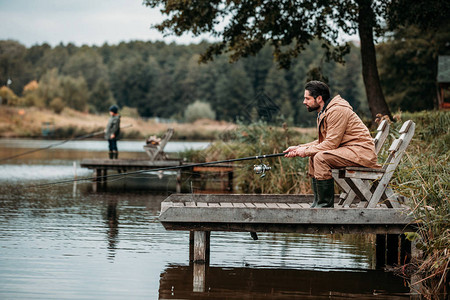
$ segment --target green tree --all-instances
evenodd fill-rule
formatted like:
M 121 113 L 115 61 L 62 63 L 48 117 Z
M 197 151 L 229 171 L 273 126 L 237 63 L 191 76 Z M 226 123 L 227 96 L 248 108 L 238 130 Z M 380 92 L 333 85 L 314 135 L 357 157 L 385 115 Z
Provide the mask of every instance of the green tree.
M 56 98 L 60 98 L 68 107 L 81 111 L 85 110 L 89 93 L 86 82 L 83 77 L 74 78 L 69 76 L 63 76 L 59 75 L 58 70 L 55 68 L 50 70 L 41 77 L 37 91 L 38 96 L 43 99 L 46 106 L 50 106 L 51 102 Z
M 254 93 L 252 87 L 251 82 L 241 63 L 237 62 L 232 67 L 223 71 L 223 76 L 219 77 L 215 85 L 216 100 L 215 107 L 217 114 L 217 118 L 220 120 L 236 121 L 239 117 L 244 115 L 244 111 L 252 108 L 246 107 L 249 105 L 254 97 Z
M 450 55 L 450 47 L 447 46 L 450 39 L 450 26 L 448 25 L 436 30 L 421 30 L 416 26 L 412 25 L 397 30 L 391 39 L 380 45 L 378 50 L 380 54 L 380 72 L 382 76 L 382 83 L 386 92 L 387 100 L 392 109 L 408 111 L 418 111 L 437 107 L 436 81 L 437 75 L 437 59 L 439 55 Z
M 30 72 L 30 68 L 25 60 L 27 48 L 18 42 L 10 40 L 6 40 L 4 41 L 0 41 L 0 86 L 8 86 L 13 90 L 15 94 L 20 95 L 22 92 L 24 85 L 31 80 Z
M 110 88 L 109 83 L 106 78 L 99 78 L 96 82 L 92 90 L 91 91 L 88 103 L 92 111 L 99 113 L 103 113 L 107 111 L 110 106 L 116 102 L 113 96 Z
M 110 71 L 110 82 L 114 97 L 119 105 L 122 106 L 137 107 L 141 115 L 143 107 L 139 105 L 145 102 L 146 97 L 150 89 L 151 84 L 155 79 L 155 75 L 149 67 L 147 62 L 137 55 L 133 55 L 120 61 L 116 61 Z
M 280 112 L 281 116 L 291 124 L 294 119 L 294 113 L 293 108 L 290 101 L 290 94 L 288 91 L 288 84 L 286 78 L 286 71 L 278 69 L 274 64 L 269 71 L 266 78 L 264 87 L 266 94 L 270 95 L 271 100 L 280 107 Z
M 232 61 L 257 53 L 267 44 L 272 44 L 274 57 L 281 67 L 288 67 L 293 57 L 297 56 L 304 50 L 306 45 L 316 38 L 320 40 L 328 58 L 341 62 L 343 55 L 349 51 L 349 45 L 338 45 L 339 31 L 349 34 L 359 33 L 361 45 L 362 71 L 369 104 L 373 118 L 379 113 L 390 115 L 380 84 L 375 53 L 374 38 L 382 34 L 380 19 L 386 15 L 386 8 L 391 2 L 387 0 L 381 1 L 364 0 L 346 1 L 339 0 L 294 2 L 289 0 L 277 1 L 240 1 L 236 0 L 194 1 L 183 1 L 145 0 L 144 4 L 151 7 L 162 7 L 161 11 L 169 17 L 154 27 L 161 31 L 180 35 L 187 32 L 197 35 L 208 32 L 222 40 L 210 46 L 202 56 L 202 61 L 212 60 L 213 56 L 228 52 Z M 217 26 L 222 20 L 230 20 L 223 26 Z
M 85 45 L 84 47 L 69 57 L 62 68 L 61 73 L 75 78 L 81 76 L 83 76 L 85 79 L 89 89 L 92 89 L 100 78 L 107 78 L 108 75 L 106 66 L 104 65 L 102 57 L 95 51 L 91 48 L 87 48 Z
M 185 116 L 185 120 L 188 122 L 193 122 L 199 119 L 208 119 L 215 120 L 216 114 L 212 109 L 210 104 L 209 103 L 198 100 L 195 101 L 195 102 L 187 106 L 187 107 L 184 114 Z

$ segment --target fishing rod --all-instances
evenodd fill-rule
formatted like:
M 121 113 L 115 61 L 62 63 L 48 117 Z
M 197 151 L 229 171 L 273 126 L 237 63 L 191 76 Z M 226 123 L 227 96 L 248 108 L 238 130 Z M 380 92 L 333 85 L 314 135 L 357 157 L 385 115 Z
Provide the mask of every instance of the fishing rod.
M 207 162 L 177 166 L 165 167 L 155 169 L 151 169 L 141 170 L 131 172 L 116 174 L 93 177 L 89 177 L 67 180 L 60 181 L 34 185 L 30 187 L 40 187 L 59 184 L 75 182 L 83 181 L 87 181 L 98 180 L 103 178 L 118 177 L 123 177 L 129 175 L 139 174 L 149 172 L 163 171 L 202 166 L 215 164 L 236 162 L 240 161 L 251 160 L 255 160 L 274 157 L 284 156 L 287 153 L 278 153 L 276 154 L 262 155 L 233 159 L 223 160 L 219 161 Z M 262 174 L 261 177 L 265 177 L 265 172 L 272 169 L 265 164 L 254 165 L 254 171 L 258 174 Z
M 61 145 L 70 141 L 80 140 L 98 135 L 103 134 L 104 130 L 100 131 L 99 131 L 87 134 L 69 139 L 56 143 L 50 145 L 45 147 L 35 149 L 18 154 L 8 157 L 0 159 L 0 162 L 6 161 L 17 157 L 36 152 L 49 149 L 53 147 L 55 147 Z M 132 127 L 132 125 L 131 124 L 120 128 L 121 129 Z

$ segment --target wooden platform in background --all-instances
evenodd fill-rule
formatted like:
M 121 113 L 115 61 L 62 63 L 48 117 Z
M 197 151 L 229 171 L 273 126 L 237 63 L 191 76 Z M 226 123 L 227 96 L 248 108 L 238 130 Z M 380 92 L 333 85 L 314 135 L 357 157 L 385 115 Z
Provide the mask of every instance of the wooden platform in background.
M 84 159 L 80 164 L 81 167 L 94 170 L 94 183 L 106 184 L 108 170 L 119 171 L 123 173 L 142 170 L 169 169 L 166 171 L 173 171 L 177 173 L 176 193 L 180 193 L 183 189 L 189 192 L 203 192 L 207 191 L 214 192 L 233 192 L 233 164 L 214 164 L 202 166 L 195 166 L 195 163 L 189 162 L 184 162 L 180 160 L 153 160 L 113 159 Z

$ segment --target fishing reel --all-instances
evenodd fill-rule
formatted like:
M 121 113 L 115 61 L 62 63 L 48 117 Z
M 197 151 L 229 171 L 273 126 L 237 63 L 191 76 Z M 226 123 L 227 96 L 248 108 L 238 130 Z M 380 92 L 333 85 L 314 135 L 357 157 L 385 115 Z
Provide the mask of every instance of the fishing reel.
M 261 174 L 260 178 L 264 178 L 266 175 L 266 171 L 272 170 L 270 169 L 272 168 L 263 163 L 262 163 L 258 165 L 254 165 L 254 172 L 257 174 Z

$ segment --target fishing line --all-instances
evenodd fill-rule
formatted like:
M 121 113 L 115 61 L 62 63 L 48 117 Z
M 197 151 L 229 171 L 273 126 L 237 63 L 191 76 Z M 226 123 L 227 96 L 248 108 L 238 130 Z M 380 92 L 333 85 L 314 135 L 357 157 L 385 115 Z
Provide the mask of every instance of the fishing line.
M 98 135 L 103 134 L 104 134 L 104 130 L 100 131 L 99 131 L 83 135 L 69 139 L 56 143 L 50 145 L 45 147 L 35 149 L 18 154 L 8 157 L 0 159 L 0 162 L 6 161 L 15 158 L 28 154 L 40 151 L 45 150 L 61 145 L 70 141 L 80 140 Z M 129 127 L 133 127 L 132 126 L 131 124 L 126 126 L 120 128 L 120 129 L 124 129 Z
M 150 172 L 162 171 L 169 170 L 175 170 L 184 168 L 188 168 L 202 166 L 215 164 L 226 163 L 249 160 L 255 160 L 273 157 L 283 156 L 287 153 L 276 153 L 278 154 L 261 155 L 242 158 L 232 159 L 217 161 L 200 163 L 184 165 L 177 166 L 165 167 L 154 169 L 148 169 L 116 174 L 100 176 L 92 177 L 87 177 L 75 179 L 65 180 L 47 183 L 42 184 L 32 185 L 29 187 L 43 187 L 52 185 L 68 183 L 84 181 L 91 181 L 95 180 L 101 182 L 102 179 L 109 178 L 124 177 L 128 175 L 139 174 Z

